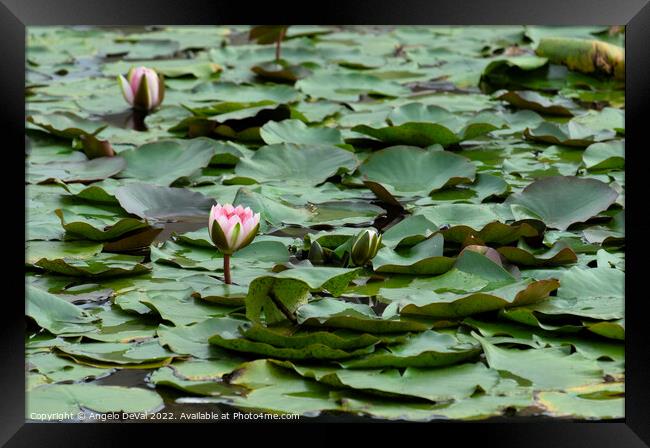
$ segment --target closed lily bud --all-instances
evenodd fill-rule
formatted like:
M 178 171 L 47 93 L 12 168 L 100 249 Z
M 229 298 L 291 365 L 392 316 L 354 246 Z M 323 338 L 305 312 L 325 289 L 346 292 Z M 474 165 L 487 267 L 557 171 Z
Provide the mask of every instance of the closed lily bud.
M 308 258 L 311 263 L 315 265 L 323 264 L 325 259 L 324 253 L 322 247 L 317 241 L 313 241 L 310 247 L 309 252 Z
M 209 218 L 209 231 L 211 239 L 215 246 L 224 254 L 229 255 L 250 244 L 255 237 L 259 228 L 260 217 L 259 213 L 253 214 L 253 211 L 248 207 L 244 208 L 240 205 L 236 207 L 230 204 L 223 205 L 219 204 L 212 207 Z
M 378 233 L 375 229 L 365 229 L 354 237 L 350 252 L 350 257 L 353 264 L 357 266 L 362 266 L 368 263 L 378 252 L 382 237 Z
M 492 248 L 486 246 L 480 245 L 466 245 L 461 252 L 461 253 L 465 251 L 472 251 L 477 252 L 485 256 L 492 261 L 497 264 L 502 266 L 502 261 L 499 252 Z
M 164 98 L 164 81 L 162 76 L 152 69 L 144 67 L 130 68 L 126 78 L 119 74 L 118 79 L 125 100 L 135 109 L 145 111 L 150 111 L 158 107 L 162 102 Z

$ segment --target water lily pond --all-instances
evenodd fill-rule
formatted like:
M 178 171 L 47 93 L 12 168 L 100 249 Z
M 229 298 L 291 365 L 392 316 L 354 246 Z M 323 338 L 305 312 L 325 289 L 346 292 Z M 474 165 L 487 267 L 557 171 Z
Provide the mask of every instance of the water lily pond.
M 181 414 L 241 412 L 333 421 L 359 418 L 408 421 L 500 419 L 615 419 L 624 417 L 624 196 L 624 31 L 621 27 L 188 26 L 132 28 L 30 27 L 27 34 L 26 97 L 26 384 L 27 420 L 83 420 L 113 413 L 161 413 L 179 421 Z

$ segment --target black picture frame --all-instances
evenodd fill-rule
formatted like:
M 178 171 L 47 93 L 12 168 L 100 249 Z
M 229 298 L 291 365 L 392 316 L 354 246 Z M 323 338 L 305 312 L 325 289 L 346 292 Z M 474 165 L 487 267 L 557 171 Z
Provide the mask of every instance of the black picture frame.
M 116 446 L 134 443 L 133 432 L 145 430 L 148 444 L 174 433 L 186 434 L 188 443 L 202 443 L 195 435 L 200 426 L 139 425 L 113 425 L 25 424 L 24 313 L 24 286 L 20 264 L 21 238 L 25 230 L 16 213 L 25 203 L 24 189 L 18 185 L 25 173 L 16 167 L 25 165 L 18 148 L 24 146 L 25 108 L 25 27 L 35 25 L 241 24 L 276 23 L 314 24 L 460 24 L 626 25 L 626 174 L 627 218 L 626 237 L 627 241 L 642 241 L 650 226 L 645 219 L 642 152 L 647 151 L 642 135 L 650 101 L 650 0 L 493 0 L 489 1 L 453 0 L 437 1 L 399 0 L 364 2 L 267 2 L 263 5 L 248 1 L 232 2 L 200 0 L 0 0 L 0 74 L 3 158 L 11 158 L 5 162 L 2 245 L 11 245 L 17 256 L 4 259 L 3 320 L 0 326 L 2 395 L 0 399 L 0 442 L 9 446 Z M 574 422 L 547 420 L 511 423 L 454 423 L 434 422 L 430 425 L 418 425 L 422 433 L 417 436 L 401 426 L 375 425 L 363 431 L 364 436 L 394 436 L 406 443 L 417 443 L 422 435 L 426 443 L 438 443 L 446 439 L 485 445 L 537 447 L 623 447 L 650 446 L 650 388 L 646 377 L 650 364 L 650 334 L 644 327 L 642 272 L 645 267 L 644 244 L 629 244 L 626 253 L 626 313 L 627 317 L 625 418 L 616 422 Z M 279 429 L 289 443 L 312 443 L 312 439 L 342 441 L 341 432 L 310 424 L 276 423 L 251 432 L 243 426 L 228 425 L 248 440 L 251 435 L 273 438 L 270 429 Z M 208 443 L 218 443 L 226 425 L 222 423 L 217 432 L 213 426 L 203 426 L 211 435 Z M 311 437 L 307 439 L 297 435 L 306 427 Z M 16 188 L 6 176 L 15 176 Z

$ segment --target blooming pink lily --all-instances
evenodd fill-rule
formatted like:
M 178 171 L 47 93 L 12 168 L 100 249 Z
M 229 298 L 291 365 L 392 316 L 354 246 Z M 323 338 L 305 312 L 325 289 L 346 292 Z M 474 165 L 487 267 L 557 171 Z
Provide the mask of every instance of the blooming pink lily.
M 250 244 L 255 237 L 259 228 L 260 217 L 260 213 L 255 213 L 248 207 L 244 208 L 240 205 L 235 207 L 231 204 L 217 204 L 211 208 L 209 219 L 208 228 L 211 239 L 214 244 L 224 255 L 224 273 L 226 284 L 231 284 L 230 271 L 230 256 L 236 251 Z
M 162 76 L 152 69 L 144 67 L 130 68 L 126 78 L 119 74 L 118 79 L 125 100 L 135 109 L 146 111 L 150 111 L 158 107 L 162 102 L 164 98 L 164 81 Z

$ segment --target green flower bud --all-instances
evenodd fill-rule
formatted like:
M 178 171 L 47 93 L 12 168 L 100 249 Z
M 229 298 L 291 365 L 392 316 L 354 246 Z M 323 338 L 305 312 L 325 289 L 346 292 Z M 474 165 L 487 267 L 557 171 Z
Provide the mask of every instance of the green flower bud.
M 365 229 L 354 237 L 350 252 L 350 258 L 353 264 L 357 266 L 363 266 L 369 262 L 378 252 L 382 237 L 378 233 L 375 229 Z
M 309 252 L 308 258 L 310 262 L 314 265 L 320 265 L 324 263 L 325 258 L 323 250 L 321 246 L 317 241 L 313 241 L 310 247 Z

